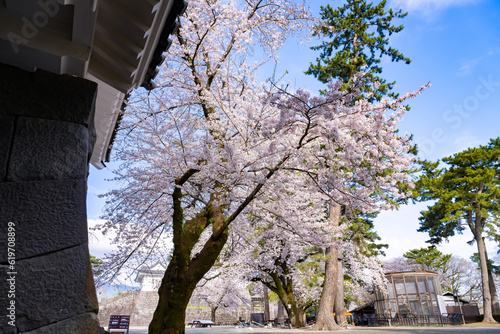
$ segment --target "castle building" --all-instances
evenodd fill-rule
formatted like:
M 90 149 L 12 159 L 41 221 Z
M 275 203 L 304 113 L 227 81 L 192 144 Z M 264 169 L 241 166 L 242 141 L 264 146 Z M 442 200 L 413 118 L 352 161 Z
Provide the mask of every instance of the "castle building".
M 138 271 L 135 282 L 140 283 L 141 288 L 135 301 L 135 306 L 132 313 L 131 320 L 131 324 L 143 325 L 148 324 L 151 320 L 159 300 L 158 291 L 166 268 L 160 261 L 151 266 L 142 266 Z

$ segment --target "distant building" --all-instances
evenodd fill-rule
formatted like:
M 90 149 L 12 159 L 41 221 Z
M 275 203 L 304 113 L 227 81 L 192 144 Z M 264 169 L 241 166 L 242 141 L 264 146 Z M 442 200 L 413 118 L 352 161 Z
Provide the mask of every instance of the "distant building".
M 166 268 L 160 261 L 151 266 L 143 266 L 137 270 L 138 272 L 134 282 L 140 283 L 141 288 L 135 301 L 135 305 L 131 317 L 131 324 L 144 325 L 148 324 L 151 320 L 159 300 L 158 290 L 160 286 Z
M 469 305 L 470 303 L 469 301 L 463 298 L 456 296 L 451 292 L 445 292 L 444 294 L 443 292 L 444 301 L 446 306 L 460 306 Z
M 465 323 L 470 323 L 477 322 L 480 314 L 478 305 L 467 300 L 459 297 L 450 292 L 447 292 L 443 294 L 447 312 L 449 314 L 455 313 L 459 313 L 463 314 Z
M 141 291 L 145 292 L 148 291 L 153 291 L 156 295 L 159 288 L 166 269 L 166 268 L 162 263 L 158 261 L 154 265 L 150 266 L 143 266 L 138 269 L 137 275 L 135 279 L 135 282 L 139 283 L 141 287 Z
M 429 271 L 411 271 L 405 272 L 386 273 L 386 277 L 389 282 L 387 286 L 387 295 L 379 291 L 376 294 L 375 309 L 377 314 L 381 314 L 393 316 L 397 314 L 401 316 L 410 314 L 415 315 L 440 315 L 447 312 L 444 298 L 441 292 L 439 279 L 437 273 Z
M 439 278 L 437 273 L 430 271 L 421 270 L 423 271 L 410 271 L 386 273 L 386 277 L 388 282 L 386 291 L 377 290 L 373 301 L 351 311 L 355 320 L 358 324 L 372 326 L 409 326 L 453 324 L 458 325 L 462 323 L 462 319 L 461 312 L 451 312 L 447 310 L 445 299 L 441 291 Z

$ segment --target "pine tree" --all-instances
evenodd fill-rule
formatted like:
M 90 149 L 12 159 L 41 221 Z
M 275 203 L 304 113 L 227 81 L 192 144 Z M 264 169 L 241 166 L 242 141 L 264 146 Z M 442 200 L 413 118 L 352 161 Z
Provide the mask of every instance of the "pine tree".
M 327 38 L 321 45 L 311 48 L 322 51 L 315 64 L 311 63 L 309 69 L 304 73 L 313 75 L 325 84 L 332 79 L 339 79 L 345 84 L 342 88 L 347 89 L 348 83 L 361 71 L 365 72 L 363 92 L 370 92 L 374 94 L 369 100 L 380 100 L 385 94 L 394 97 L 398 95 L 391 92 L 394 82 L 388 82 L 377 75 L 383 72 L 379 65 L 383 56 L 390 56 L 393 62 L 403 60 L 408 64 L 412 61 L 405 57 L 398 51 L 391 47 L 387 48 L 389 41 L 389 36 L 402 30 L 403 26 L 392 26 L 391 21 L 395 18 L 403 18 L 407 14 L 400 11 L 395 12 L 391 9 L 385 10 L 386 0 L 375 6 L 363 0 L 348 0 L 344 6 L 334 9 L 329 5 L 321 7 L 321 14 L 322 23 L 316 27 L 315 35 Z M 350 228 L 349 234 L 359 245 L 361 250 L 376 256 L 385 245 L 377 245 L 374 241 L 379 239 L 368 220 L 358 219 Z M 343 323 L 345 319 L 344 310 L 343 288 L 339 286 L 336 290 L 337 295 L 335 304 L 336 318 L 337 322 Z M 338 262 L 338 281 L 341 285 L 343 281 L 343 271 L 342 264 Z
M 469 227 L 473 235 L 478 248 L 481 271 L 484 307 L 484 322 L 495 322 L 492 313 L 492 305 L 487 266 L 487 255 L 483 237 L 484 233 L 494 237 L 498 236 L 499 223 L 498 218 L 500 211 L 499 203 L 500 199 L 500 138 L 493 139 L 485 146 L 481 146 L 464 151 L 442 159 L 447 166 L 439 169 L 439 163 L 423 162 L 423 174 L 417 183 L 418 199 L 422 201 L 432 200 L 437 201 L 425 211 L 421 212 L 419 232 L 428 232 L 431 238 L 429 242 L 433 244 L 438 244 Z
M 433 246 L 430 247 L 417 249 L 413 249 L 403 254 L 403 258 L 404 257 L 417 263 L 423 266 L 424 269 L 434 271 L 440 272 L 444 272 L 447 264 L 450 261 L 452 254 L 444 254 Z
M 339 79 L 347 84 L 352 77 L 363 70 L 367 78 L 366 82 L 371 81 L 364 89 L 365 92 L 373 91 L 375 99 L 380 100 L 384 95 L 397 96 L 392 91 L 395 82 L 388 82 L 378 75 L 382 73 L 381 60 L 383 56 L 389 56 L 393 62 L 404 61 L 407 65 L 412 61 L 394 48 L 389 47 L 389 36 L 403 30 L 403 25 L 396 26 L 392 24 L 392 19 L 403 18 L 408 14 L 390 9 L 386 10 L 386 1 L 381 1 L 377 6 L 362 0 L 348 0 L 344 6 L 334 9 L 329 5 L 321 7 L 322 24 L 318 25 L 314 34 L 325 38 L 321 45 L 312 47 L 313 50 L 321 50 L 321 53 L 315 64 L 311 63 L 306 73 L 313 75 L 324 84 L 331 79 Z
M 384 249 L 389 247 L 389 245 L 377 243 L 382 239 L 375 230 L 373 219 L 376 218 L 379 212 L 369 213 L 363 214 L 359 213 L 358 217 L 350 221 L 349 226 L 344 237 L 351 240 L 359 245 L 360 252 L 366 256 L 372 256 L 385 255 Z
M 374 229 L 373 219 L 378 215 L 379 212 L 362 214 L 362 213 L 356 211 L 357 217 L 349 221 L 348 226 L 344 234 L 343 238 L 356 244 L 359 252 L 361 254 L 368 257 L 381 255 L 385 255 L 383 248 L 389 248 L 387 244 L 376 243 L 382 239 Z M 334 303 L 335 319 L 338 325 L 346 322 L 346 318 L 345 313 L 346 309 L 345 302 L 345 277 L 352 281 L 354 277 L 350 277 L 344 273 L 344 266 L 343 262 L 339 260 L 338 263 L 338 280 Z M 343 258 L 342 252 L 339 252 L 339 258 Z

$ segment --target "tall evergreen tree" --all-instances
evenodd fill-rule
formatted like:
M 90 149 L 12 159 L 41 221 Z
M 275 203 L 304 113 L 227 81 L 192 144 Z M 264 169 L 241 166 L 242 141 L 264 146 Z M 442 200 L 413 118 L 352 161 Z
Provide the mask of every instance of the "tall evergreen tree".
M 417 263 L 423 266 L 425 270 L 430 270 L 439 272 L 443 273 L 445 271 L 447 263 L 451 260 L 452 254 L 444 254 L 433 246 L 430 247 L 417 249 L 413 249 L 403 254 L 404 257 Z
M 421 213 L 419 231 L 428 232 L 431 238 L 429 242 L 436 245 L 469 227 L 474 237 L 478 250 L 482 281 L 484 308 L 484 322 L 495 322 L 492 313 L 492 303 L 489 284 L 487 257 L 483 234 L 498 236 L 500 205 L 500 138 L 490 140 L 487 145 L 469 149 L 442 159 L 447 166 L 439 169 L 439 162 L 423 162 L 423 174 L 417 182 L 418 199 L 422 201 L 432 200 L 436 202 Z
M 103 270 L 102 265 L 103 267 L 103 261 L 100 259 L 90 254 L 90 258 L 91 266 L 94 277 L 94 279 L 98 277 L 98 276 L 102 274 Z
M 364 0 L 348 0 L 344 6 L 334 9 L 329 5 L 321 7 L 321 14 L 322 23 L 318 26 L 314 34 L 325 38 L 321 45 L 312 47 L 313 50 L 321 50 L 321 54 L 317 59 L 315 64 L 311 63 L 306 73 L 313 75 L 324 84 L 331 79 L 339 79 L 346 83 L 359 72 L 364 71 L 367 79 L 371 82 L 364 88 L 366 92 L 370 91 L 374 93 L 374 98 L 380 100 L 384 95 L 397 96 L 392 91 L 395 82 L 388 82 L 378 75 L 382 73 L 381 60 L 383 56 L 388 56 L 393 62 L 404 61 L 407 65 L 412 61 L 395 49 L 389 46 L 389 36 L 404 29 L 403 25 L 396 26 L 391 23 L 394 18 L 403 18 L 408 14 L 390 9 L 386 10 L 386 1 L 381 1 L 377 6 Z
M 329 5 L 321 7 L 321 14 L 322 23 L 316 27 L 315 35 L 326 38 L 322 44 L 311 49 L 322 51 L 315 64 L 311 63 L 309 69 L 304 73 L 313 75 L 324 84 L 331 79 L 341 79 L 345 84 L 345 88 L 355 75 L 364 70 L 365 74 L 363 91 L 367 93 L 372 91 L 373 95 L 369 100 L 380 100 L 385 94 L 394 97 L 398 95 L 391 92 L 394 82 L 388 82 L 377 75 L 383 72 L 379 65 L 383 56 L 390 56 L 393 62 L 402 60 L 409 64 L 411 60 L 392 47 L 387 47 L 389 42 L 389 36 L 402 30 L 403 26 L 392 26 L 391 21 L 395 18 L 403 18 L 407 14 L 400 11 L 395 12 L 391 9 L 385 10 L 386 2 L 385 0 L 374 6 L 364 0 L 348 0 L 344 6 L 334 9 Z M 377 255 L 385 245 L 379 245 L 374 242 L 380 238 L 373 230 L 373 226 L 369 220 L 359 219 L 350 226 L 349 236 L 359 244 L 361 251 Z M 343 323 L 345 319 L 344 308 L 343 287 L 338 286 L 336 290 L 336 300 L 334 304 L 337 323 Z M 343 272 L 342 263 L 339 262 L 337 272 L 339 285 L 343 283 Z
M 365 256 L 372 256 L 385 255 L 383 249 L 388 247 L 389 245 L 376 243 L 382 239 L 374 229 L 373 219 L 378 215 L 379 212 L 362 214 L 359 212 L 355 212 L 359 215 L 355 218 L 348 221 L 349 225 L 344 234 L 343 238 L 356 244 L 360 253 Z M 352 280 L 353 278 L 345 274 L 343 261 L 339 260 L 338 263 L 338 280 L 334 303 L 335 321 L 339 324 L 344 324 L 346 321 L 346 317 L 345 313 L 346 309 L 345 302 L 345 278 Z M 341 251 L 339 251 L 339 258 L 345 258 Z

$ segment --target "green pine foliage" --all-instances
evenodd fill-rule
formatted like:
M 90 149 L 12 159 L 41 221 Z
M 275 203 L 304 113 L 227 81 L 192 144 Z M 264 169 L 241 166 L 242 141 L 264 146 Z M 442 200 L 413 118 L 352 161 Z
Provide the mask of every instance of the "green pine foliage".
M 324 84 L 331 79 L 341 79 L 346 85 L 351 78 L 359 72 L 364 71 L 367 79 L 364 92 L 373 92 L 373 99 L 380 100 L 385 94 L 394 97 L 398 96 L 392 90 L 395 82 L 388 82 L 378 75 L 382 74 L 381 60 L 383 56 L 388 56 L 394 62 L 402 61 L 408 64 L 412 61 L 395 49 L 389 46 L 389 36 L 403 30 L 403 25 L 396 26 L 392 24 L 393 19 L 404 18 L 407 14 L 400 10 L 386 9 L 386 1 L 381 1 L 377 6 L 364 0 L 348 0 L 344 6 L 334 9 L 329 5 L 321 7 L 322 24 L 318 25 L 314 34 L 325 38 L 321 45 L 312 47 L 313 50 L 320 50 L 321 53 L 315 64 L 311 63 L 309 69 L 304 73 L 313 75 Z M 380 84 L 374 86 L 375 81 Z
M 443 273 L 445 270 L 447 264 L 450 260 L 453 254 L 444 254 L 433 246 L 430 247 L 417 249 L 413 249 L 403 254 L 403 257 L 413 262 L 421 265 L 427 270 L 435 271 Z
M 102 264 L 103 264 L 102 260 L 90 254 L 90 261 L 92 269 L 94 276 L 98 276 L 103 273 Z
M 425 211 L 421 212 L 419 232 L 428 232 L 431 238 L 429 242 L 433 244 L 438 244 L 457 233 L 462 233 L 468 226 L 475 235 L 477 223 L 480 230 L 487 233 L 490 238 L 500 240 L 498 231 L 500 207 L 500 138 L 490 140 L 488 145 L 470 149 L 442 159 L 447 167 L 439 168 L 439 161 L 432 163 L 426 161 L 422 162 L 423 174 L 417 182 L 418 199 L 422 201 L 435 200 L 436 202 Z
M 490 259 L 488 259 L 487 262 L 488 270 L 492 272 L 491 273 L 496 275 L 500 275 L 500 265 L 496 264 Z M 470 258 L 472 262 L 476 263 L 478 266 L 479 269 L 480 267 L 479 253 L 474 253 Z
M 439 168 L 439 161 L 435 163 L 423 162 L 423 174 L 417 183 L 418 198 L 423 201 L 431 200 L 436 201 L 425 211 L 421 212 L 419 232 L 428 232 L 431 238 L 429 242 L 437 244 L 462 231 L 469 227 L 474 237 L 478 250 L 482 281 L 484 322 L 494 322 L 491 293 L 489 285 L 488 260 L 484 239 L 485 236 L 496 241 L 500 241 L 499 235 L 500 191 L 500 138 L 492 139 L 487 145 L 468 149 L 441 160 L 447 166 Z
M 377 232 L 375 230 L 373 220 L 378 215 L 378 211 L 374 213 L 360 214 L 355 218 L 349 221 L 349 226 L 345 234 L 344 238 L 348 239 L 357 244 L 361 253 L 366 256 L 372 256 L 385 255 L 384 249 L 388 248 L 387 244 L 378 243 L 381 239 Z

